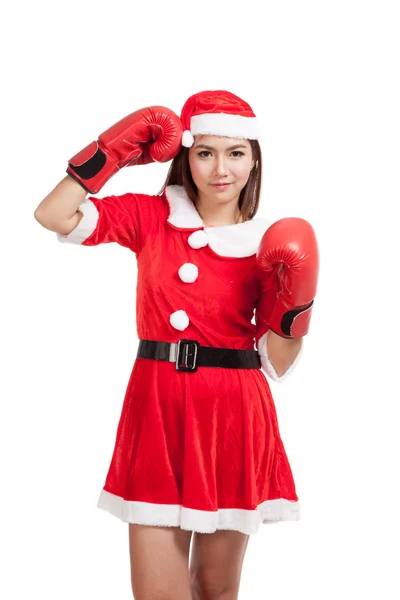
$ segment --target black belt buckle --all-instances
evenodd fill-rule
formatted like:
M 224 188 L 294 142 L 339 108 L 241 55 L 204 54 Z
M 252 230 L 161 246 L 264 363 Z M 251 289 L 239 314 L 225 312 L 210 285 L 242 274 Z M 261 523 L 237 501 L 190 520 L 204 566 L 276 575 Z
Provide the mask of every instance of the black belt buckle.
M 197 371 L 197 361 L 196 363 L 198 348 L 201 344 L 195 340 L 190 340 L 182 339 L 178 341 L 177 355 L 176 362 L 176 370 L 182 371 L 193 372 Z

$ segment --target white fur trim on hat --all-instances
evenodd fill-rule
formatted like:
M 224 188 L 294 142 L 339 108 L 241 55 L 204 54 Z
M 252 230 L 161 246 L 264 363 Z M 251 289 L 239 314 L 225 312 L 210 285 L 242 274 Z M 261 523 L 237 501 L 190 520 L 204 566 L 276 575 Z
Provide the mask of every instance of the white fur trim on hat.
M 255 139 L 259 139 L 259 120 L 255 117 L 245 117 L 241 115 L 236 115 L 224 113 L 204 113 L 204 114 L 192 116 L 191 121 L 190 129 L 192 136 L 200 134 L 207 135 L 212 135 L 236 138 Z

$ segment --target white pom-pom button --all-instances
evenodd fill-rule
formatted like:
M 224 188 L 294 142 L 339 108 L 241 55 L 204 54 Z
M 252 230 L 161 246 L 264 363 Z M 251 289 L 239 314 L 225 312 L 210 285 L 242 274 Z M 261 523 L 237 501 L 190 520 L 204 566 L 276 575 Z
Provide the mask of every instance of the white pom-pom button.
M 188 237 L 188 244 L 194 249 L 198 249 L 204 247 L 208 245 L 208 237 L 205 231 L 203 230 L 199 230 L 194 232 Z
M 194 138 L 192 134 L 189 130 L 185 130 L 182 135 L 182 145 L 189 148 L 193 145 L 194 141 Z
M 197 279 L 198 275 L 198 267 L 195 265 L 191 263 L 186 263 L 182 265 L 178 271 L 179 276 L 181 280 L 187 283 L 192 283 Z
M 178 310 L 170 315 L 170 322 L 173 327 L 178 330 L 182 331 L 187 328 L 189 324 L 189 320 L 188 316 L 186 312 L 182 310 Z

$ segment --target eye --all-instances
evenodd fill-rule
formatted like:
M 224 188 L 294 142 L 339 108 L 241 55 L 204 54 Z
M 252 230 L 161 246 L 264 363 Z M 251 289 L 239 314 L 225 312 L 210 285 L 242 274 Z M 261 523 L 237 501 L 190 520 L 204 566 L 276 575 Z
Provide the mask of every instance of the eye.
M 237 156 L 234 157 L 236 157 L 244 156 L 244 153 L 240 151 L 233 151 L 232 154 Z
M 210 151 L 207 151 L 205 150 L 200 152 L 199 151 L 198 156 L 202 157 L 206 157 L 204 156 L 207 155 L 211 154 Z

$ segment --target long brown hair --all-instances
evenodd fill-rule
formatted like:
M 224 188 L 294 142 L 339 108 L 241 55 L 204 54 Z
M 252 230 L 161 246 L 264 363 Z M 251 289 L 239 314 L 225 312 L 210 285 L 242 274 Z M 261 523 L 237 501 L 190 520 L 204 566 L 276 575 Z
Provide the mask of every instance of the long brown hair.
M 242 222 L 243 221 L 251 220 L 257 212 L 260 200 L 262 173 L 262 164 L 261 149 L 258 140 L 248 140 L 252 149 L 253 158 L 255 162 L 254 166 L 251 171 L 248 181 L 245 186 L 241 191 L 238 202 Z M 162 188 L 158 194 L 162 194 L 168 185 L 180 185 L 184 187 L 188 196 L 197 208 L 197 188 L 192 178 L 189 165 L 189 149 L 182 146 L 181 150 L 172 161 L 165 181 Z

